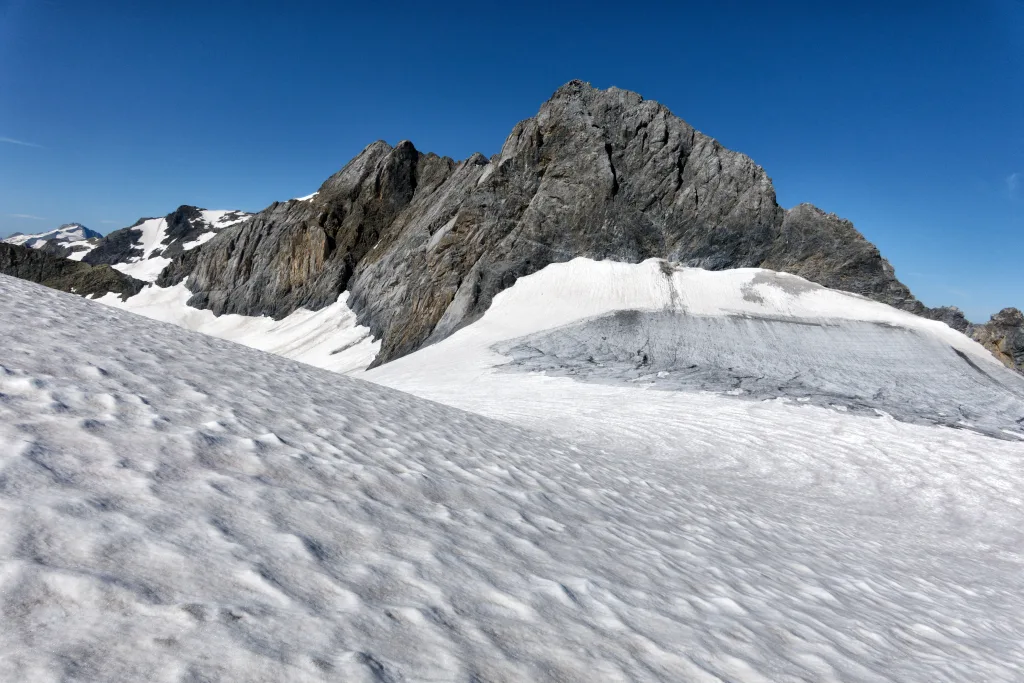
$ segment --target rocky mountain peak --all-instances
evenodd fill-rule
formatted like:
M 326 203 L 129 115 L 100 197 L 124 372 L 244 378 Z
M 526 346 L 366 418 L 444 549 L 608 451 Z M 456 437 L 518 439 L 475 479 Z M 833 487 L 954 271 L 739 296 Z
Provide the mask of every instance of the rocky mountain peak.
M 969 333 L 973 338 L 984 346 L 1007 366 L 1024 373 L 1024 314 L 1018 308 L 1005 308 L 993 315 L 986 324 L 972 326 Z
M 461 162 L 418 151 L 411 142 L 374 142 L 325 182 L 312 200 L 274 204 L 248 221 L 228 229 L 169 268 L 160 281 L 170 283 L 186 277 L 194 305 L 222 312 L 281 317 L 301 306 L 316 309 L 334 302 L 342 291 L 350 291 L 350 303 L 382 342 L 381 361 L 395 358 L 446 335 L 480 316 L 496 293 L 547 265 L 580 256 L 635 262 L 652 257 L 704 268 L 764 267 L 796 273 L 827 286 L 853 291 L 897 306 L 925 309 L 895 277 L 891 267 L 849 222 L 804 204 L 787 211 L 778 206 L 770 177 L 747 156 L 722 147 L 659 104 L 622 89 L 601 90 L 575 80 L 558 89 L 535 116 L 516 125 L 493 161 L 479 154 Z

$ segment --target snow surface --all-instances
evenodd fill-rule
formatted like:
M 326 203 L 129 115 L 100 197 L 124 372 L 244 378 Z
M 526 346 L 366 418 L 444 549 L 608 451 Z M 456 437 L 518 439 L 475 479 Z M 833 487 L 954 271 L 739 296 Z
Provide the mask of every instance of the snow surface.
M 319 190 L 311 194 L 301 197 L 294 199 L 297 201 L 307 201 L 317 196 L 319 192 Z
M 94 242 L 86 241 L 73 241 L 63 245 L 73 251 L 66 257 L 71 260 L 80 261 L 97 246 Z
M 160 256 L 152 257 L 153 253 L 165 247 L 162 243 L 166 236 L 167 224 L 165 218 L 151 218 L 134 227 L 142 233 L 134 244 L 135 248 L 142 250 L 143 254 L 138 257 L 133 257 L 128 262 L 113 264 L 112 267 L 133 277 L 146 282 L 154 282 L 164 268 L 171 263 L 171 259 Z
M 443 341 L 365 375 L 481 414 L 464 412 L 160 323 L 11 278 L 0 277 L 0 614 L 0 680 L 703 681 L 1019 681 L 1024 679 L 1024 467 L 1024 444 L 793 403 L 743 401 L 713 393 L 647 390 L 504 370 L 494 344 L 609 312 L 682 301 L 661 266 L 573 261 L 528 277 L 497 297 L 485 317 Z M 772 298 L 752 271 L 720 291 L 717 312 Z M 771 305 L 797 314 L 832 309 L 814 298 L 806 303 L 782 298 Z M 713 293 L 715 276 L 682 272 Z
M 348 293 L 342 293 L 337 302 L 318 311 L 299 309 L 282 319 L 225 314 L 217 317 L 211 311 L 193 308 L 186 305 L 191 293 L 182 282 L 172 287 L 162 288 L 151 285 L 124 302 L 115 294 L 108 294 L 96 300 L 101 303 L 181 327 L 276 354 L 335 372 L 344 373 L 363 370 L 372 362 L 379 350 L 380 342 L 372 339 L 369 328 L 358 325 L 355 314 L 347 307 Z
M 240 223 L 248 219 L 252 214 L 236 210 L 202 210 L 201 213 L 203 220 L 217 230 Z

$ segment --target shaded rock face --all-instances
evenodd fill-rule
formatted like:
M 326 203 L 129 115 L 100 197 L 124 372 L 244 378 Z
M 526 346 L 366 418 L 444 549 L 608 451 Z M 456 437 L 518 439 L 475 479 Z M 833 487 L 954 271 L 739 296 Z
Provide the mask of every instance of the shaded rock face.
M 146 284 L 106 265 L 94 266 L 53 255 L 44 251 L 18 245 L 0 243 L 0 273 L 32 281 L 52 288 L 95 298 L 111 292 L 121 295 L 122 301 L 138 293 Z
M 922 306 L 921 310 L 917 310 L 912 307 L 909 310 L 921 316 L 926 318 L 943 322 L 951 328 L 965 334 L 968 334 L 972 324 L 966 319 L 964 313 L 958 308 L 954 306 L 947 306 L 935 308 L 926 308 Z
M 163 257 L 172 259 L 187 253 L 189 243 L 193 243 L 204 235 L 221 229 L 222 224 L 213 224 L 203 215 L 204 210 L 194 206 L 183 205 L 163 218 L 163 223 L 158 227 L 162 232 L 160 247 L 151 251 L 149 258 Z M 133 226 L 112 232 L 100 240 L 95 248 L 81 260 L 94 265 L 104 264 L 111 265 L 135 261 L 146 255 L 140 245 L 140 241 L 143 237 L 142 224 L 148 221 L 159 220 L 155 218 L 140 218 Z M 243 220 L 250 214 L 240 211 L 231 211 L 221 216 L 220 220 L 234 222 Z
M 615 88 L 603 92 L 576 80 L 559 89 L 536 116 L 516 125 L 499 154 L 489 160 L 478 154 L 462 162 L 418 152 L 411 143 L 374 143 L 325 183 L 313 199 L 272 205 L 243 224 L 225 230 L 195 253 L 182 256 L 166 270 L 160 281 L 168 285 L 185 278 L 194 295 L 189 304 L 220 312 L 283 317 L 298 307 L 321 308 L 349 289 L 351 305 L 382 343 L 378 363 L 404 355 L 479 318 L 497 293 L 548 264 L 580 257 L 636 262 L 652 257 L 710 269 L 761 267 L 794 273 L 826 286 L 853 292 L 918 313 L 928 312 L 895 277 L 892 266 L 846 221 L 805 204 L 787 211 L 778 206 L 770 178 L 750 158 L 723 148 L 657 103 Z
M 1006 308 L 993 316 L 988 323 L 971 327 L 969 335 L 984 346 L 1006 365 L 1024 374 L 1024 313 L 1015 308 Z
M 129 259 L 143 256 L 143 251 L 135 246 L 142 235 L 142 231 L 136 227 L 150 218 L 140 218 L 134 226 L 121 229 L 112 232 L 102 238 L 94 249 L 81 260 L 85 263 L 92 265 L 110 265 L 127 262 Z

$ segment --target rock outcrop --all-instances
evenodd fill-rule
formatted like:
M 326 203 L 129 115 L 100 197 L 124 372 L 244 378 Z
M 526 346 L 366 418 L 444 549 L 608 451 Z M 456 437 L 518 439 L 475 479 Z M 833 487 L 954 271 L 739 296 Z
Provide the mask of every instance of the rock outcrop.
M 138 293 L 146 284 L 106 265 L 95 266 L 54 255 L 41 250 L 18 245 L 0 243 L 0 273 L 28 280 L 56 289 L 94 298 L 113 292 L 120 295 L 123 300 Z
M 984 346 L 1006 365 L 1024 374 L 1024 313 L 1015 308 L 1006 308 L 991 317 L 990 321 L 984 324 L 971 326 L 967 334 Z
M 786 211 L 778 205 L 770 178 L 760 166 L 697 131 L 660 104 L 616 88 L 602 91 L 576 80 L 559 89 L 534 117 L 517 124 L 496 157 L 473 156 L 461 162 L 417 151 L 410 142 L 372 144 L 323 185 L 313 199 L 275 203 L 245 223 L 227 229 L 194 253 L 179 257 L 161 276 L 163 285 L 187 279 L 192 305 L 220 312 L 281 317 L 301 306 L 315 309 L 330 304 L 346 289 L 361 321 L 383 340 L 377 363 L 404 355 L 479 318 L 497 292 L 547 265 L 580 256 L 636 262 L 653 256 L 710 269 L 761 267 L 795 273 L 826 286 L 857 293 L 913 312 L 929 312 L 895 276 L 891 265 L 846 221 L 805 204 Z
M 245 220 L 250 214 L 240 211 L 209 211 L 188 205 L 184 205 L 162 218 L 140 218 L 134 225 L 110 233 L 96 244 L 95 248 L 81 260 L 92 265 L 105 264 L 109 265 L 129 263 L 145 258 L 163 257 L 169 259 L 179 256 L 203 241 L 203 237 L 219 231 L 230 225 Z M 146 250 L 144 242 L 149 243 Z M 149 237 L 143 234 L 148 231 Z
M 82 259 L 84 263 L 95 265 L 110 265 L 127 262 L 131 258 L 141 257 L 143 253 L 141 249 L 136 246 L 142 235 L 142 231 L 137 227 L 145 222 L 153 219 L 143 217 L 131 226 L 111 232 L 102 238 L 94 249 Z

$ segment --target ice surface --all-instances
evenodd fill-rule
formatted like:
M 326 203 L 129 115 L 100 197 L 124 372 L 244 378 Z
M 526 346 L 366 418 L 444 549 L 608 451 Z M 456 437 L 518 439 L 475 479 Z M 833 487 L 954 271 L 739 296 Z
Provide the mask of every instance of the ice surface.
M 989 364 L 982 364 L 933 335 L 884 323 L 843 320 L 817 322 L 744 315 L 694 315 L 680 311 L 637 311 L 625 310 L 499 344 L 495 349 L 515 359 L 505 367 L 519 371 L 536 371 L 613 384 L 633 383 L 664 390 L 701 390 L 725 392 L 758 400 L 785 398 L 873 415 L 881 411 L 905 421 L 968 428 L 1001 438 L 1024 438 L 1024 377 Z
M 420 382 L 406 358 L 367 374 L 398 382 L 506 420 L 495 421 L 8 278 L 0 279 L 0 680 L 197 681 L 773 681 L 1020 681 L 1024 675 L 1023 468 L 1024 446 L 957 430 L 859 417 L 811 406 L 739 401 L 708 393 L 650 391 L 495 370 L 493 341 L 521 336 L 556 317 L 535 304 L 533 321 L 504 319 L 519 294 L 499 297 L 484 319 L 420 353 Z

